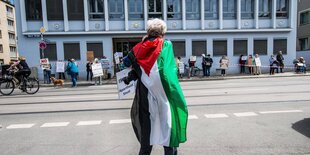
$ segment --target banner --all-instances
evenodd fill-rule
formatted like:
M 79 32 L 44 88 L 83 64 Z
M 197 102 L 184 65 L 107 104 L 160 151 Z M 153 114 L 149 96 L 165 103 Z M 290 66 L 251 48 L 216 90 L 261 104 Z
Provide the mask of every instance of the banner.
M 116 74 L 117 78 L 117 82 L 118 90 L 119 99 L 123 99 L 127 97 L 131 94 L 134 94 L 135 92 L 135 83 L 136 82 L 132 81 L 127 85 L 124 83 L 124 79 L 128 76 L 128 73 L 132 70 L 130 69 L 125 69 L 117 73 Z
M 260 58 L 255 58 L 255 62 L 256 66 L 261 66 L 261 62 Z
M 57 61 L 56 64 L 56 72 L 59 73 L 64 73 L 65 71 L 65 62 L 63 61 Z
M 97 64 L 93 64 L 92 67 L 93 77 L 96 77 L 103 76 L 103 71 L 101 63 L 95 63 Z

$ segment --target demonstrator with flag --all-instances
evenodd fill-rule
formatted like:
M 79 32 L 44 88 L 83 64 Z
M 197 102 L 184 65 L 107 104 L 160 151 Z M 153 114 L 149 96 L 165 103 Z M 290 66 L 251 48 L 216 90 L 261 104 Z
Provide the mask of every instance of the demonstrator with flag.
M 132 69 L 125 80 L 125 84 L 137 79 L 136 92 L 131 111 L 131 118 L 134 131 L 141 145 L 139 155 L 150 155 L 152 150 L 152 145 L 160 145 L 164 146 L 165 155 L 176 155 L 180 143 L 184 143 L 186 140 L 186 132 L 188 113 L 185 99 L 178 81 L 177 72 L 177 68 L 175 62 L 172 44 L 171 42 L 163 38 L 167 30 L 166 23 L 159 19 L 148 20 L 147 27 L 147 36 L 143 38 L 142 42 L 138 43 L 132 50 L 124 60 L 124 64 Z

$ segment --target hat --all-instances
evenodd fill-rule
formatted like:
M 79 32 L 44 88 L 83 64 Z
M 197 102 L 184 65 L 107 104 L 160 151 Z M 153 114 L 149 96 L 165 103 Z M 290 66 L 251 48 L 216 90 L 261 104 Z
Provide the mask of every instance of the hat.
M 205 57 L 205 54 L 202 54 L 202 57 Z

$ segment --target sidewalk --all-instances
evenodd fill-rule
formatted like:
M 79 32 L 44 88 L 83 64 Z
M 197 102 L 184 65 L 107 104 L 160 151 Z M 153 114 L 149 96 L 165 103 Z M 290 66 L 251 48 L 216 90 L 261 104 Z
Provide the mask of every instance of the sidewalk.
M 294 72 L 287 72 L 283 73 L 278 73 L 274 75 L 265 74 L 257 75 L 252 75 L 244 74 L 246 75 L 237 74 L 224 76 L 220 76 L 202 77 L 190 77 L 192 78 L 185 77 L 181 79 L 178 80 L 181 82 L 202 81 L 220 80 L 237 79 L 242 79 L 261 78 L 268 78 L 287 77 L 291 77 L 306 76 L 310 76 L 310 73 L 304 74 L 298 74 Z M 92 81 L 78 80 L 77 85 L 80 86 L 95 86 L 94 81 Z M 116 84 L 116 79 L 114 78 L 111 79 L 102 81 L 102 85 Z M 40 81 L 40 86 L 43 87 L 52 87 L 55 85 L 51 84 L 43 84 L 43 81 Z M 71 87 L 71 82 L 68 78 L 65 82 L 64 87 Z

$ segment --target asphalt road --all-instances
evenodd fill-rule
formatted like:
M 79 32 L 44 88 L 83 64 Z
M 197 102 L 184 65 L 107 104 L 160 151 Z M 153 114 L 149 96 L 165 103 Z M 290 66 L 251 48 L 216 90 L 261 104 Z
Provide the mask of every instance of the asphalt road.
M 239 79 L 231 80 L 185 82 L 181 83 L 188 105 L 189 112 L 188 135 L 188 141 L 180 146 L 179 155 L 219 155 L 278 154 L 310 154 L 310 77 L 280 77 L 278 78 Z M 132 98 L 124 100 L 118 100 L 116 86 L 111 84 L 104 86 L 97 86 L 74 88 L 43 88 L 36 95 L 27 95 L 17 91 L 11 96 L 0 96 L 0 155 L 6 155 L 138 155 L 139 145 L 136 139 L 129 121 L 129 115 Z M 159 146 L 155 146 L 152 155 L 163 155 L 163 149 Z

